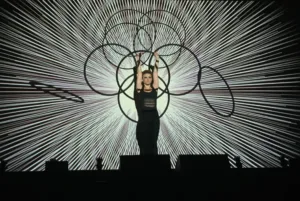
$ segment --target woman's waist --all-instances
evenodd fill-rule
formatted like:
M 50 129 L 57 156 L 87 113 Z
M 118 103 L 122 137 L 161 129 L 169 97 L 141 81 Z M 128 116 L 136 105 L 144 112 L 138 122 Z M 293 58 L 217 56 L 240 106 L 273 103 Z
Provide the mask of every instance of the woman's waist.
M 143 110 L 141 111 L 139 116 L 140 116 L 143 117 L 141 116 L 148 117 L 158 117 L 158 113 L 157 109 L 153 109 L 155 110 Z
M 158 110 L 155 108 L 151 109 L 142 109 L 141 112 L 144 113 L 158 113 Z

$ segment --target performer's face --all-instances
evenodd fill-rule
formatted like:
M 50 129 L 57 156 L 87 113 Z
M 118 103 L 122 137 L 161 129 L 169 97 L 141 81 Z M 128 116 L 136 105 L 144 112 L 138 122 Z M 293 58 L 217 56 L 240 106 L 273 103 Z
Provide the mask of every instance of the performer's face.
M 150 85 L 152 81 L 152 75 L 147 73 L 143 75 L 143 83 L 147 85 Z

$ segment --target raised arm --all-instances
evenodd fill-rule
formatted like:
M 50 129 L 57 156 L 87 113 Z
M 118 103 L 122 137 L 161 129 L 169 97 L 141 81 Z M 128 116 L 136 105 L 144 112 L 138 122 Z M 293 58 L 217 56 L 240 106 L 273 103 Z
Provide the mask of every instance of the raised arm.
M 153 71 L 153 86 L 156 90 L 157 89 L 159 88 L 159 84 L 158 71 L 159 60 L 159 56 L 157 52 L 154 52 L 155 59 L 156 59 Z
M 141 64 L 140 60 L 141 54 L 137 54 L 136 56 L 137 64 L 138 64 L 137 69 L 137 78 L 136 89 L 138 93 L 139 93 L 142 88 L 142 73 Z

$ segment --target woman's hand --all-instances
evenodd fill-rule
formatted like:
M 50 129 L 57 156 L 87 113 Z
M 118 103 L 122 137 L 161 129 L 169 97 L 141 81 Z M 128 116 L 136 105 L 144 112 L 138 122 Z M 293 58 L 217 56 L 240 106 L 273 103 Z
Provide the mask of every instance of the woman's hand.
M 138 53 L 140 54 L 136 54 L 136 61 L 139 61 L 141 56 L 145 53 Z
M 157 61 L 159 59 L 159 55 L 157 51 L 156 52 L 155 50 L 154 55 Z

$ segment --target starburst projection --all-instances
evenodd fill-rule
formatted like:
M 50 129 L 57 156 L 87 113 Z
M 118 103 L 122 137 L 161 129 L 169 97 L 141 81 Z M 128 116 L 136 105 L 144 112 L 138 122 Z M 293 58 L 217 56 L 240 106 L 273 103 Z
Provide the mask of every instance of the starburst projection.
M 118 169 L 120 155 L 139 155 L 139 150 L 135 136 L 137 115 L 133 98 L 135 58 L 130 54 L 145 50 L 142 60 L 146 70 L 154 61 L 152 53 L 157 49 L 161 58 L 159 69 L 160 83 L 158 103 L 158 111 L 161 116 L 158 143 L 158 154 L 170 154 L 173 169 L 179 154 L 228 154 L 231 165 L 235 168 L 234 157 L 240 156 L 244 167 L 280 167 L 280 154 L 292 158 L 300 155 L 299 140 L 299 128 L 300 104 L 299 99 L 300 61 L 297 49 L 299 38 L 293 21 L 286 20 L 284 9 L 274 2 L 240 1 L 129 1 L 73 1 L 6 1 L 1 9 L 0 39 L 1 43 L 0 120 L 1 131 L 0 136 L 1 149 L 0 157 L 8 161 L 8 171 L 44 171 L 45 162 L 52 158 L 69 161 L 69 169 L 74 170 L 95 169 L 96 158 L 103 157 L 104 169 Z

